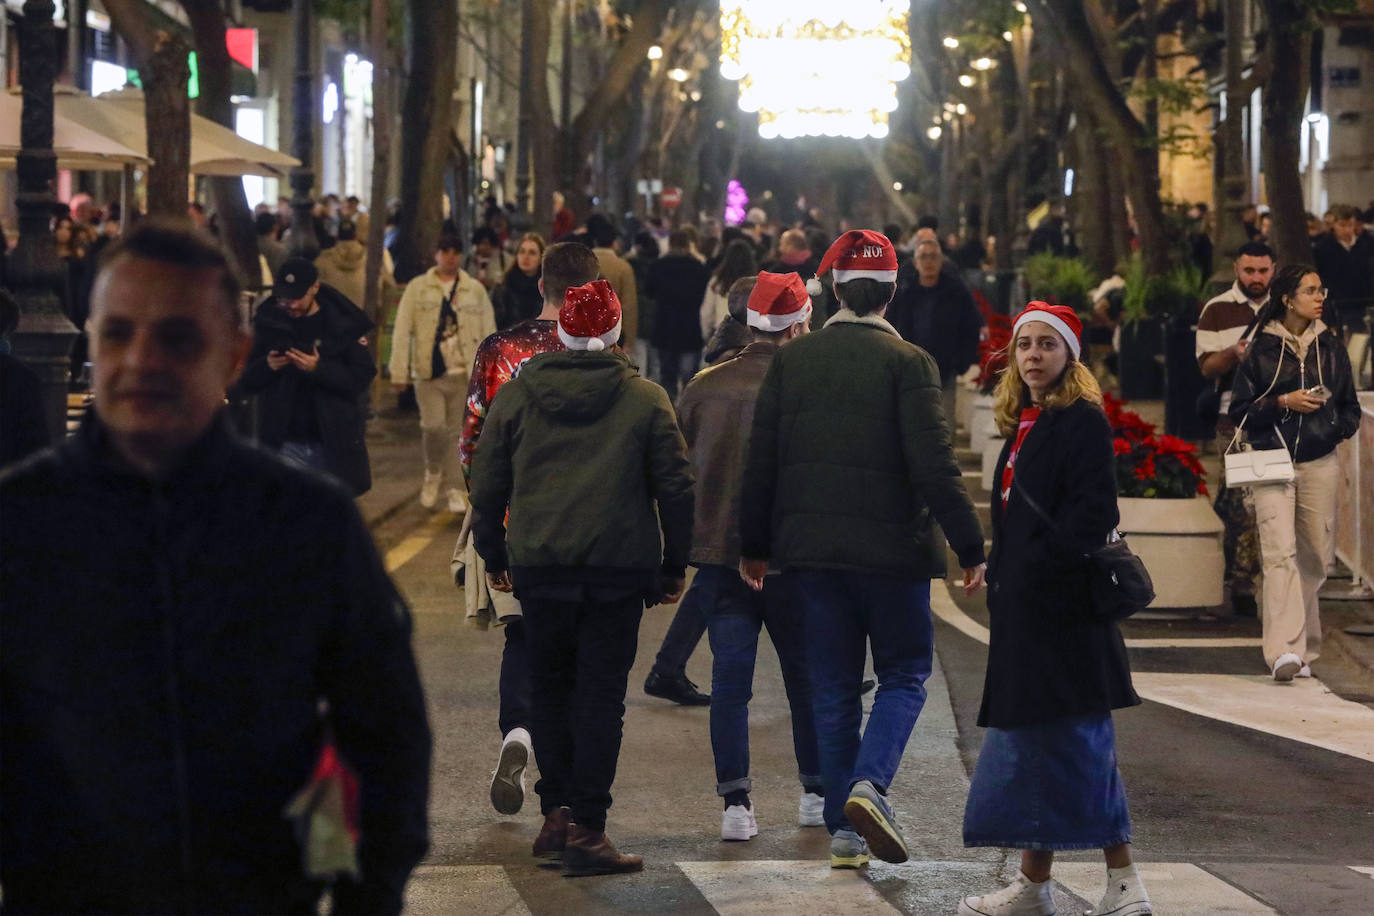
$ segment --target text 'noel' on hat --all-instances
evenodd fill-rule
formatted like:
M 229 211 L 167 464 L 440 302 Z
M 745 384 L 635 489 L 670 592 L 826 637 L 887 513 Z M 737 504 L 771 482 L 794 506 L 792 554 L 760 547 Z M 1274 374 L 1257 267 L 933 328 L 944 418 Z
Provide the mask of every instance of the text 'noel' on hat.
M 1080 357 L 1081 347 L 1082 323 L 1075 311 L 1070 307 L 1050 304 L 1042 301 L 1032 301 L 1015 319 L 1011 339 L 1015 341 L 1019 330 L 1024 324 L 1034 321 L 1040 321 L 1054 328 L 1065 340 L 1076 360 Z
M 290 257 L 283 262 L 278 272 L 274 286 L 274 293 L 278 299 L 293 301 L 301 299 L 318 280 L 318 271 L 310 260 L 299 257 Z
M 859 279 L 871 279 L 881 282 L 895 282 L 898 266 L 895 249 L 889 239 L 881 233 L 870 230 L 850 230 L 837 238 L 823 257 L 817 270 L 818 276 L 833 268 L 833 279 L 835 283 L 843 283 Z
M 812 313 L 812 303 L 805 284 L 796 272 L 783 274 L 766 272 L 759 273 L 756 284 L 747 302 L 747 326 L 769 333 L 777 333 L 785 330 L 792 325 L 806 320 Z
M 569 350 L 600 351 L 615 345 L 621 335 L 621 304 L 610 284 L 603 278 L 567 290 L 558 317 L 558 337 Z

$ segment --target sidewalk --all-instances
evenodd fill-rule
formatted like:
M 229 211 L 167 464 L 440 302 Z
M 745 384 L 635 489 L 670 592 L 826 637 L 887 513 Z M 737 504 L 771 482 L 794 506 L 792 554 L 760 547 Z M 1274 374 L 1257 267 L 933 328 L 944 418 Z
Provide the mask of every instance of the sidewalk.
M 372 489 L 355 500 L 370 530 L 390 519 L 411 500 L 417 500 L 422 474 L 422 462 L 418 413 L 396 410 L 394 396 L 388 396 L 384 405 L 367 424 L 366 443 L 372 472 Z

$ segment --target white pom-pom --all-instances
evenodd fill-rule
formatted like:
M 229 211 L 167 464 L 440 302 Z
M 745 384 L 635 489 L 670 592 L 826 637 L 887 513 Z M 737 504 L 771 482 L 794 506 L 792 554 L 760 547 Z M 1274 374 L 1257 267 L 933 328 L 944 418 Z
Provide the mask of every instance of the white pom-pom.
M 587 347 L 587 351 L 600 351 L 605 349 L 605 343 L 598 337 L 593 337 L 588 340 Z
M 809 295 L 813 297 L 820 295 L 824 289 L 819 279 L 812 277 L 806 281 L 806 288 Z

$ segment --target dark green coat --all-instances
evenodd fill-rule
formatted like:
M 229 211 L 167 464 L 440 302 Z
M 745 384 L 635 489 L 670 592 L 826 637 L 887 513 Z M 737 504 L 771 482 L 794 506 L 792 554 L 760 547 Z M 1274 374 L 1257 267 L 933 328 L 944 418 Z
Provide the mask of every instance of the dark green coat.
M 741 523 L 743 557 L 769 560 L 785 568 L 825 568 L 882 573 L 915 579 L 935 579 L 945 574 L 944 550 L 933 523 L 938 521 L 964 568 L 984 561 L 983 536 L 955 459 L 942 409 L 940 374 L 931 356 L 901 339 L 885 320 L 844 310 L 836 314 L 821 331 L 794 340 L 773 359 L 756 406 L 743 495 Z
M 517 589 L 551 583 L 580 582 L 654 590 L 660 571 L 680 578 L 685 573 L 693 519 L 692 477 L 684 441 L 665 390 L 639 377 L 626 356 L 615 352 L 561 351 L 536 355 L 499 391 L 488 414 L 474 456 L 470 486 L 475 546 L 492 573 L 510 569 Z

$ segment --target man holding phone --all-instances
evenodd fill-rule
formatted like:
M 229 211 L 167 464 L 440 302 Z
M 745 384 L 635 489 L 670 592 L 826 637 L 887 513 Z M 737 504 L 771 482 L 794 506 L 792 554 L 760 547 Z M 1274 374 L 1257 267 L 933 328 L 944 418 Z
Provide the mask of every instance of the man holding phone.
M 370 490 L 370 466 L 365 444 L 365 420 L 359 399 L 377 372 L 365 345 L 365 335 L 374 326 L 361 309 L 334 288 L 320 282 L 313 262 L 294 256 L 283 263 L 273 294 L 260 305 L 254 317 L 254 345 L 238 388 L 258 398 L 258 440 L 286 457 L 335 477 L 357 495 Z

